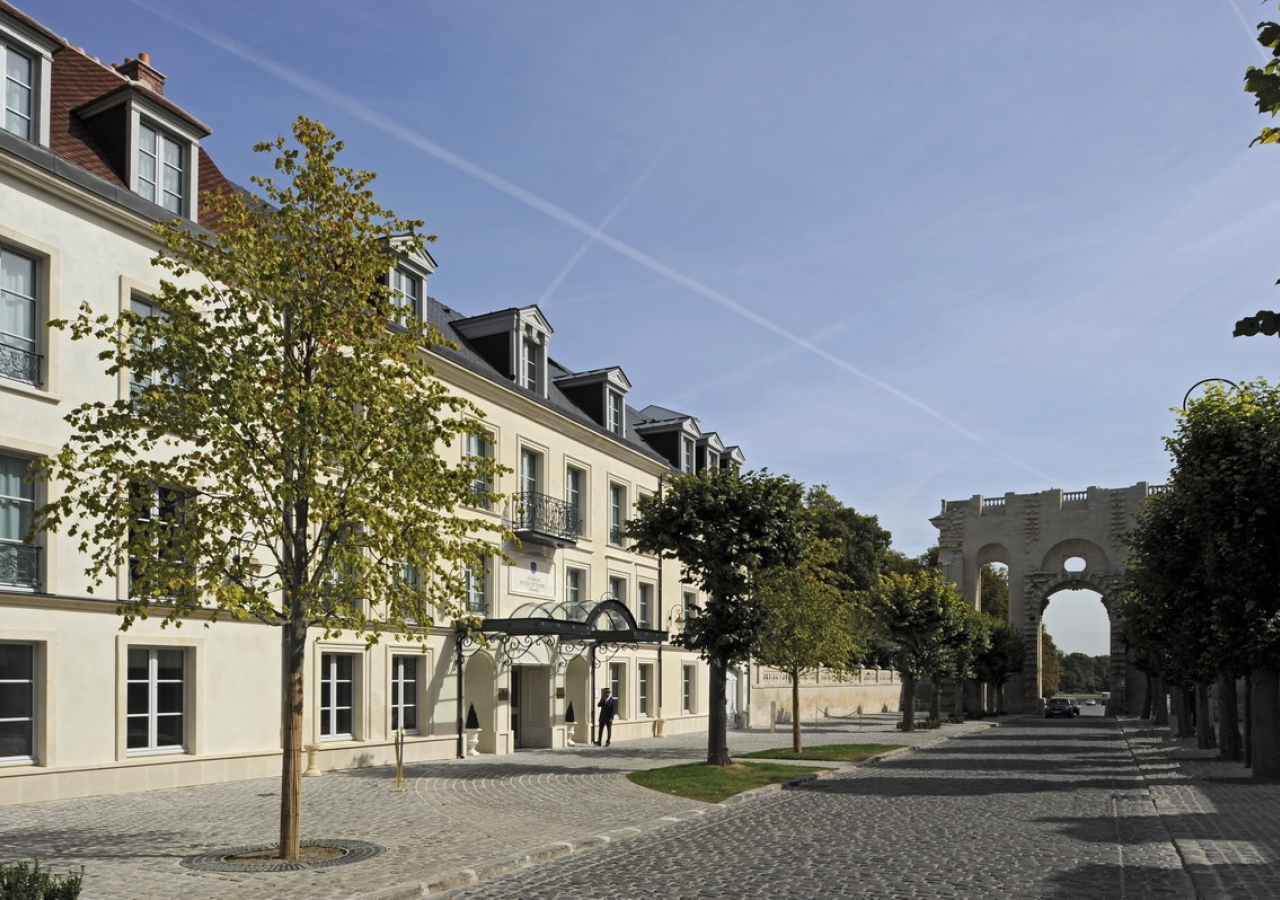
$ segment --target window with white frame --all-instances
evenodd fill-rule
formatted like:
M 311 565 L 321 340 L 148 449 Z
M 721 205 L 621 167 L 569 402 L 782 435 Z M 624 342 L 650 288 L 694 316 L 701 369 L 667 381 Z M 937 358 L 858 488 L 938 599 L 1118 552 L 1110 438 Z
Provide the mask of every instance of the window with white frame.
M 484 560 L 478 567 L 466 566 L 464 572 L 467 606 L 470 612 L 480 615 L 489 615 L 490 597 L 489 591 L 490 583 L 489 574 L 490 566 L 488 561 Z
M 321 658 L 320 687 L 320 737 L 327 740 L 351 740 L 354 736 L 354 656 L 350 654 L 324 653 Z
M 565 600 L 569 603 L 582 603 L 586 596 L 586 573 L 583 569 L 565 566 Z
M 653 684 L 653 664 L 640 664 L 638 670 L 637 711 L 640 716 L 647 717 L 653 715 L 651 699 Z
M 627 601 L 627 583 L 625 578 L 620 576 L 609 576 L 609 588 L 610 598 L 626 605 Z
M 653 624 L 654 604 L 654 585 L 642 582 L 638 585 L 637 602 L 637 620 L 640 627 L 645 628 L 651 628 Z
M 609 432 L 619 435 L 623 434 L 624 417 L 623 416 L 624 406 L 622 394 L 615 390 L 607 389 L 606 406 L 606 428 Z
M 38 126 L 35 120 L 37 103 L 38 67 L 35 58 L 0 40 L 0 56 L 3 56 L 5 79 L 3 129 L 26 140 L 35 141 L 38 135 Z
M 185 750 L 187 669 L 186 650 L 179 648 L 129 647 L 127 657 L 127 677 L 126 748 L 130 753 L 173 752 Z
M 681 693 L 681 708 L 684 713 L 695 713 L 695 666 L 686 664 L 682 666 Z
M 696 446 L 693 438 L 681 436 L 681 443 L 680 470 L 685 473 L 691 473 L 695 471 L 695 452 Z
M 539 493 L 541 482 L 542 455 L 536 451 L 528 449 L 522 449 L 520 453 L 520 489 L 522 493 Z
M 682 601 L 685 618 L 688 618 L 691 612 L 697 608 L 697 593 L 690 591 L 684 591 L 682 597 Z
M 586 474 L 584 470 L 569 465 L 566 469 L 566 480 L 565 499 L 571 510 L 571 522 L 576 525 L 579 535 L 585 530 L 585 490 Z
M 0 246 L 0 377 L 32 384 L 40 384 L 40 373 L 38 296 L 40 265 L 36 259 L 17 252 L 7 247 Z
M 465 454 L 469 460 L 487 460 L 493 457 L 493 446 L 489 435 L 468 433 L 465 440 Z M 487 472 L 480 468 L 479 464 L 473 464 L 475 468 L 475 474 L 471 483 L 471 493 L 476 498 L 475 505 L 486 510 L 491 507 L 491 502 L 485 495 L 492 492 L 492 484 Z
M 625 523 L 626 507 L 626 496 L 627 492 L 625 486 L 612 483 L 609 487 L 609 543 L 620 547 L 623 543 L 623 531 Z
M 36 690 L 36 648 L 34 644 L 0 642 L 0 765 L 30 764 L 35 762 Z
M 393 732 L 402 729 L 407 733 L 417 733 L 419 728 L 418 719 L 418 694 L 419 662 L 422 656 L 393 655 L 392 662 L 391 705 L 391 728 Z
M 145 371 L 136 366 L 130 372 L 130 387 L 131 395 L 135 395 L 154 383 L 177 384 L 178 378 L 172 373 L 162 373 L 154 371 Z M 130 309 L 133 314 L 143 319 L 165 319 L 169 315 L 144 297 L 133 296 L 130 302 Z M 143 345 L 141 336 L 134 336 L 134 350 L 154 350 L 164 346 L 158 338 L 152 338 L 147 345 Z
M 32 524 L 35 505 L 35 486 L 29 479 L 29 460 L 0 453 L 0 584 L 32 589 L 39 585 L 39 547 L 25 545 L 24 539 Z
M 189 162 L 188 148 L 172 135 L 145 123 L 139 124 L 136 183 L 136 193 L 176 215 L 183 215 L 186 207 L 187 177 Z
M 520 381 L 521 385 L 531 391 L 538 394 L 544 394 L 544 357 L 545 351 L 544 346 L 532 339 L 526 337 L 521 339 L 521 358 Z
M 417 275 L 401 267 L 397 267 L 391 271 L 388 282 L 391 292 L 391 300 L 398 310 L 397 320 L 402 323 L 406 321 L 422 321 L 422 279 Z
M 184 563 L 171 549 L 173 534 L 180 528 L 184 507 L 191 497 L 189 491 L 168 486 L 156 487 L 134 484 L 130 488 L 130 496 L 133 507 L 133 522 L 128 539 L 129 558 L 130 596 L 157 593 L 150 589 L 157 585 L 168 585 Z

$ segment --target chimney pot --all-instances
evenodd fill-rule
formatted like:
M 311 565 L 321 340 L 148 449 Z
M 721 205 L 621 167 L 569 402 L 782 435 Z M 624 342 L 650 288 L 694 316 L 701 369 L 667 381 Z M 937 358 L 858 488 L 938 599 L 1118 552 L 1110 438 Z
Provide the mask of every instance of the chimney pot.
M 150 54 L 145 52 L 140 52 L 138 55 L 138 60 L 142 62 L 142 63 L 150 66 L 151 60 Z

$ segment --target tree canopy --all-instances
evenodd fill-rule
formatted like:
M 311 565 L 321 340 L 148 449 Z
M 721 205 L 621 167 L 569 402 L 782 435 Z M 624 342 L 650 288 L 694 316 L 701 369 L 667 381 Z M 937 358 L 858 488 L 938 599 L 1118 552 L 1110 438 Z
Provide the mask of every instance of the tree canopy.
M 423 351 L 443 338 L 401 305 L 404 299 L 385 284 L 398 260 L 424 252 L 419 222 L 400 219 L 373 200 L 372 174 L 335 165 L 343 145 L 318 122 L 299 118 L 291 142 L 282 137 L 254 148 L 273 157 L 275 176 L 253 178 L 263 197 L 231 192 L 203 198 L 218 220 L 216 235 L 175 221 L 158 228 L 163 248 L 154 263 L 167 272 L 158 293 L 113 316 L 83 306 L 74 321 L 54 323 L 99 349 L 108 376 L 128 377 L 130 389 L 114 402 L 84 404 L 67 415 L 74 435 L 40 473 L 58 488 L 37 515 L 36 526 L 79 536 L 91 579 L 99 585 L 127 572 L 130 592 L 121 608 L 125 626 L 154 614 L 179 626 L 183 617 L 252 619 L 284 628 L 284 747 L 280 853 L 287 860 L 298 856 L 304 656 L 309 628 L 361 632 L 372 642 L 384 628 L 424 637 L 432 621 L 465 618 L 463 570 L 492 550 L 485 520 L 456 512 L 471 501 L 476 464 L 446 451 L 462 433 L 477 430 L 479 409 L 449 393 L 434 376 Z
M 680 561 L 686 582 L 701 587 L 709 596 L 708 604 L 689 613 L 675 642 L 697 651 L 709 664 L 711 680 L 708 737 L 708 763 L 729 766 L 725 701 L 725 681 L 728 668 L 746 661 L 756 647 L 766 614 L 754 591 L 758 578 L 765 570 L 798 562 L 804 556 L 806 524 L 802 486 L 788 477 L 726 469 L 708 469 L 672 478 L 659 493 L 639 498 L 635 515 L 625 529 L 640 551 Z

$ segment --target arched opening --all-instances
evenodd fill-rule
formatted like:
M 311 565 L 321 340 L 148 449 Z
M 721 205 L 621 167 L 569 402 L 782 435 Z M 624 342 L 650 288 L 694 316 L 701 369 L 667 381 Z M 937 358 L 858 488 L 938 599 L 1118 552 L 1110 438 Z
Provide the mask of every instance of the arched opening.
M 1057 694 L 1085 697 L 1098 697 L 1111 690 L 1112 664 L 1112 641 L 1110 616 L 1101 593 L 1081 583 L 1068 583 L 1047 595 L 1041 621 L 1041 695 L 1047 697 Z M 1055 648 L 1059 655 L 1055 661 L 1050 654 Z

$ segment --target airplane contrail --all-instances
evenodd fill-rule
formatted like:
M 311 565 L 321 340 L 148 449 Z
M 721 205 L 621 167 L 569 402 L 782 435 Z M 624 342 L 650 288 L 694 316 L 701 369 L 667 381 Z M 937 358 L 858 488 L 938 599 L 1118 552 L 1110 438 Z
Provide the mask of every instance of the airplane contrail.
M 249 63 L 317 99 L 328 102 L 357 119 L 468 174 L 479 181 L 519 201 L 625 257 L 821 359 L 899 399 L 1000 458 L 1054 484 L 1056 479 L 998 448 L 964 426 L 902 390 L 849 363 L 698 280 L 617 239 L 556 204 L 464 158 L 391 117 L 371 109 L 367 105 L 226 36 L 191 22 L 145 0 L 129 0 L 129 2 Z

